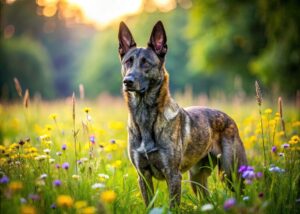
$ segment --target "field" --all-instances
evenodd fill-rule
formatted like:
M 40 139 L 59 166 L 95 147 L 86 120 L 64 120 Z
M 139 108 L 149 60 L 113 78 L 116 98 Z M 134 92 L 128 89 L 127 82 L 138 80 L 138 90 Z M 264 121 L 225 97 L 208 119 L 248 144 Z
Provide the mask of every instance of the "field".
M 137 184 L 137 175 L 128 158 L 126 146 L 127 142 L 127 133 L 126 129 L 127 111 L 125 103 L 119 98 L 105 97 L 96 101 L 91 102 L 83 100 L 69 98 L 65 100 L 49 102 L 36 100 L 24 106 L 22 101 L 8 104 L 4 103 L 0 105 L 0 205 L 1 213 L 130 213 L 168 213 L 168 196 L 165 182 L 155 182 L 155 195 L 153 200 L 154 206 L 145 207 Z M 283 103 L 282 114 L 277 106 L 277 101 L 271 102 L 263 102 L 261 107 L 257 105 L 255 98 L 247 101 L 223 101 L 213 102 L 201 99 L 193 99 L 188 96 L 175 97 L 182 106 L 204 104 L 224 111 L 236 120 L 240 130 L 240 134 L 245 146 L 249 162 L 249 166 L 237 170 L 245 179 L 245 189 L 243 195 L 238 192 L 230 192 L 220 179 L 216 168 L 209 180 L 209 187 L 211 195 L 206 199 L 198 199 L 192 193 L 187 175 L 184 174 L 182 184 L 182 205 L 171 212 L 178 213 L 197 213 L 201 212 L 220 213 L 299 213 L 300 207 L 300 166 L 299 159 L 300 149 L 299 136 L 300 130 L 299 111 L 293 103 Z M 234 188 L 239 188 L 238 184 L 234 184 Z

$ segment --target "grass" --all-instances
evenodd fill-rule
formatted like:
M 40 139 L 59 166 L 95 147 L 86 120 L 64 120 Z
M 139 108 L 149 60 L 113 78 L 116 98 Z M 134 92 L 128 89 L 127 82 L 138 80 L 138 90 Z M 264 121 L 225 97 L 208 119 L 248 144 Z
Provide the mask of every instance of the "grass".
M 107 98 L 96 102 L 90 102 L 68 99 L 64 101 L 46 102 L 39 101 L 33 102 L 26 108 L 20 103 L 0 104 L 0 167 L 0 207 L 1 213 L 145 213 L 168 213 L 168 196 L 165 182 L 154 182 L 155 189 L 153 202 L 154 208 L 145 208 L 137 183 L 137 175 L 135 169 L 129 161 L 126 148 L 127 142 L 127 133 L 126 129 L 127 111 L 124 103 L 118 99 Z M 300 151 L 299 134 L 300 129 L 299 112 L 292 104 L 284 106 L 285 133 L 282 131 L 280 114 L 276 113 L 277 109 L 263 106 L 277 106 L 273 104 L 263 104 L 261 116 L 254 100 L 242 103 L 230 102 L 207 103 L 209 105 L 224 111 L 235 119 L 240 129 L 240 134 L 245 146 L 250 166 L 247 170 L 253 176 L 247 176 L 244 193 L 230 192 L 220 180 L 216 169 L 209 179 L 210 196 L 204 200 L 197 199 L 192 193 L 188 176 L 184 174 L 182 184 L 182 204 L 173 213 L 197 213 L 201 212 L 218 213 L 295 213 L 300 210 L 300 170 L 299 155 Z M 182 105 L 198 104 L 197 100 L 188 100 L 177 98 Z

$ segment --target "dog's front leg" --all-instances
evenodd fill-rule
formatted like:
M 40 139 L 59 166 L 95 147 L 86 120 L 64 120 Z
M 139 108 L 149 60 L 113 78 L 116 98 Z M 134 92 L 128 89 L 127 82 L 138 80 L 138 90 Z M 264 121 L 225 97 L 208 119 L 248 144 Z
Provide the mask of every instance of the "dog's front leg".
M 153 197 L 154 188 L 153 187 L 152 177 L 151 173 L 147 170 L 142 170 L 144 171 L 140 171 L 138 179 L 139 186 L 142 194 L 143 199 L 146 205 L 147 206 L 148 206 Z
M 181 195 L 181 183 L 182 177 L 180 172 L 178 171 L 174 171 L 170 170 L 170 172 L 166 174 L 166 179 L 169 191 L 170 207 L 171 208 L 173 208 L 180 205 Z

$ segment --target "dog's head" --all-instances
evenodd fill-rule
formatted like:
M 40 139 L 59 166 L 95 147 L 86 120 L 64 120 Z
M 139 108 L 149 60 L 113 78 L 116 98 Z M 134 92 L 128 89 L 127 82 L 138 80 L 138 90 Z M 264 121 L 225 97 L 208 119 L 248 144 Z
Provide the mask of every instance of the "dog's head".
M 130 31 L 123 21 L 120 24 L 118 37 L 119 39 L 119 53 L 121 61 L 122 66 L 123 86 L 123 91 L 130 91 L 135 92 L 140 94 L 144 94 L 152 88 L 160 84 L 164 77 L 164 69 L 161 69 L 164 65 L 165 56 L 167 52 L 167 39 L 165 31 L 162 22 L 158 21 L 153 28 L 148 44 L 146 48 L 141 48 L 137 47 L 135 42 Z

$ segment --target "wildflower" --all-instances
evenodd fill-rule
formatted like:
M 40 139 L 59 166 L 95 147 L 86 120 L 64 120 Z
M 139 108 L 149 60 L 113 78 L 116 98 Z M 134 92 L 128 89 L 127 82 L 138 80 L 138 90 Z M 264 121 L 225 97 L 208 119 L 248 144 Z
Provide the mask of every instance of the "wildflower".
M 290 146 L 290 144 L 286 143 L 281 146 L 281 147 L 285 149 L 289 148 Z
M 62 207 L 68 207 L 68 208 L 72 207 L 74 202 L 72 198 L 73 197 L 71 197 L 68 195 L 59 195 L 57 198 L 57 206 Z
M 74 205 L 75 208 L 77 209 L 81 209 L 87 206 L 87 202 L 85 201 L 76 201 Z
M 281 157 L 284 157 L 284 153 L 281 152 L 277 154 Z
M 36 157 L 35 156 L 35 160 L 40 161 L 42 161 L 46 159 L 47 157 L 47 155 L 40 155 Z
M 98 173 L 99 180 L 102 182 L 108 179 L 109 179 L 109 175 L 101 173 L 99 175 Z
M 27 203 L 27 200 L 24 198 L 20 198 L 20 203 L 23 204 Z
M 276 146 L 272 146 L 271 152 L 272 151 L 274 154 L 277 150 L 277 147 Z
M 55 159 L 51 158 L 50 157 L 49 162 L 51 164 L 55 162 Z
M 22 189 L 23 187 L 23 186 L 22 182 L 16 181 L 14 181 L 9 184 L 9 189 L 11 189 L 13 191 L 17 191 Z
M 9 182 L 9 178 L 8 177 L 4 175 L 0 180 L 0 183 L 3 184 L 7 184 Z
M 105 187 L 105 185 L 101 183 L 96 183 L 92 185 L 92 189 L 100 189 Z
M 217 159 L 220 159 L 222 155 L 220 152 L 217 156 Z
M 264 197 L 264 193 L 262 192 L 261 191 L 258 195 L 259 198 L 263 198 Z
M 261 178 L 263 175 L 263 173 L 261 172 L 257 172 L 256 174 L 256 178 Z
M 37 194 L 29 194 L 28 198 L 34 201 L 38 201 L 40 198 L 41 197 Z
M 117 160 L 111 164 L 112 166 L 112 167 L 116 168 L 120 167 L 121 163 L 122 163 L 121 160 Z
M 33 206 L 27 205 L 23 205 L 21 208 L 21 214 L 33 214 L 37 213 L 35 208 Z
M 50 114 L 49 117 L 49 119 L 53 119 L 55 121 L 57 118 L 57 114 Z
M 55 203 L 54 203 L 52 204 L 51 204 L 50 208 L 52 209 L 56 209 L 57 207 Z
M 44 175 L 43 173 L 40 177 L 40 179 L 46 179 L 48 175 L 44 173 Z
M 45 154 L 49 154 L 51 150 L 49 149 L 45 149 L 43 150 Z
M 225 201 L 223 206 L 225 210 L 228 210 L 233 207 L 236 203 L 236 202 L 235 198 L 230 198 Z
M 25 143 L 25 141 L 21 139 L 18 143 L 19 145 L 23 146 Z
M 62 164 L 62 168 L 68 170 L 69 168 L 69 164 L 70 163 L 66 162 Z
M 247 201 L 251 198 L 248 196 L 244 196 L 243 199 L 243 201 Z
M 202 212 L 213 210 L 214 206 L 211 204 L 206 204 L 202 206 L 201 209 Z
M 272 113 L 272 109 L 269 108 L 265 110 L 264 113 L 267 114 L 271 114 Z
M 116 198 L 116 193 L 114 191 L 110 190 L 102 192 L 100 196 L 101 200 L 107 203 L 109 203 L 113 202 Z
M 62 146 L 62 150 L 65 151 L 67 147 L 66 144 L 63 144 Z
M 87 115 L 91 110 L 91 108 L 85 107 L 84 110 L 84 111 Z
M 60 185 L 61 187 L 62 182 L 58 179 L 57 179 L 53 181 L 53 186 L 59 187 Z
M 82 162 L 81 160 L 77 160 L 77 164 L 79 165 L 83 163 Z
M 57 156 L 61 156 L 62 154 L 62 152 L 57 152 L 56 154 Z
M 84 214 L 93 214 L 97 212 L 95 211 L 97 211 L 95 207 L 91 206 L 87 207 L 86 207 L 81 210 L 81 213 Z
M 86 158 L 82 158 L 80 159 L 83 163 L 88 161 L 90 159 Z
M 279 166 L 274 166 L 274 165 L 270 167 L 269 170 L 271 172 L 276 172 L 281 173 L 285 172 L 285 170 L 278 167 Z
M 75 174 L 71 176 L 73 177 L 72 178 L 76 180 L 79 180 L 80 176 Z
M 89 139 L 92 144 L 95 144 L 95 136 L 93 135 L 91 135 Z
M 300 140 L 300 139 L 298 135 L 293 135 L 295 136 L 292 136 L 289 142 L 291 144 L 297 144 Z
M 60 164 L 56 164 L 55 166 L 58 170 L 60 168 Z
M 112 139 L 110 141 L 111 144 L 115 144 L 116 142 L 116 140 Z

